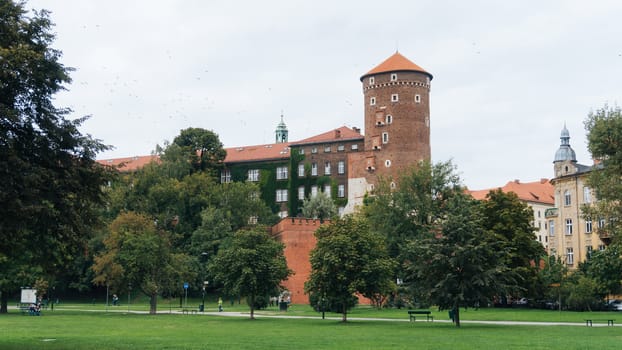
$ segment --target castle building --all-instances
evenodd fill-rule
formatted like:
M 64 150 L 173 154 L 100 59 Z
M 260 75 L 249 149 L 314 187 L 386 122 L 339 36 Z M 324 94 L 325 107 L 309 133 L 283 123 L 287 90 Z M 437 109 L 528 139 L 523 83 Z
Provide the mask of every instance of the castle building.
M 576 269 L 581 261 L 588 260 L 594 250 L 604 250 L 608 241 L 608 237 L 599 235 L 598 230 L 605 227 L 605 219 L 584 217 L 581 211 L 582 205 L 589 205 L 596 200 L 592 190 L 586 183 L 587 177 L 593 168 L 592 166 L 582 165 L 577 162 L 575 151 L 570 147 L 570 134 L 564 125 L 560 136 L 561 144 L 555 155 L 553 163 L 555 176 L 551 181 L 554 187 L 555 208 L 548 209 L 545 216 L 548 222 L 550 254 L 562 258 L 568 268 Z
M 555 203 L 554 192 L 554 187 L 549 180 L 544 178 L 537 181 L 524 183 L 518 180 L 511 181 L 499 188 L 505 193 L 514 192 L 519 199 L 530 207 L 533 211 L 533 218 L 532 223 L 535 230 L 535 237 L 543 246 L 548 253 L 549 251 L 549 237 L 548 230 L 549 224 L 546 217 L 547 211 L 554 208 Z M 482 190 L 469 191 L 472 197 L 478 200 L 485 200 L 487 194 L 492 190 L 496 190 L 498 188 L 491 188 Z

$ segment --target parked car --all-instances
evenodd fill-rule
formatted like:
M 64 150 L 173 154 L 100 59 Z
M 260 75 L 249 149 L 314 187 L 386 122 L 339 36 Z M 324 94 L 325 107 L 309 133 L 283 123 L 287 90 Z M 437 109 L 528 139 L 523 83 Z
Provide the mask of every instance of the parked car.
M 608 303 L 609 309 L 615 311 L 622 311 L 622 301 L 617 299 L 613 299 L 615 300 L 610 300 Z
M 527 305 L 528 303 L 528 299 L 526 298 L 521 298 L 519 299 L 514 301 L 514 304 L 519 305 Z

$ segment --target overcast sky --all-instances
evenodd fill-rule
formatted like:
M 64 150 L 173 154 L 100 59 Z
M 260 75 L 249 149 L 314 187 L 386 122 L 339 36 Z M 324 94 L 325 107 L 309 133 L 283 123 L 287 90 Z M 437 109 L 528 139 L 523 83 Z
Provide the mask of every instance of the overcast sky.
M 116 148 L 99 155 L 100 159 L 150 154 L 157 144 L 172 140 L 182 128 L 199 127 L 215 131 L 226 147 L 271 143 L 282 111 L 291 142 L 343 126 L 363 127 L 363 95 L 360 77 L 397 50 L 433 75 L 431 94 L 431 122 L 432 154 L 434 162 L 452 159 L 467 186 L 473 190 L 501 186 L 510 180 L 533 181 L 553 176 L 552 160 L 560 142 L 560 131 L 566 122 L 579 163 L 592 164 L 586 146 L 583 122 L 589 112 L 606 104 L 619 104 L 622 93 L 622 0 L 536 1 L 447 1 L 437 0 L 369 1 L 365 0 L 263 1 L 168 1 L 126 0 L 88 1 L 30 0 L 25 7 L 50 10 L 57 37 L 54 47 L 64 52 L 62 63 L 75 69 L 69 91 L 56 96 L 57 105 L 74 108 L 75 116 L 92 115 L 81 130 Z

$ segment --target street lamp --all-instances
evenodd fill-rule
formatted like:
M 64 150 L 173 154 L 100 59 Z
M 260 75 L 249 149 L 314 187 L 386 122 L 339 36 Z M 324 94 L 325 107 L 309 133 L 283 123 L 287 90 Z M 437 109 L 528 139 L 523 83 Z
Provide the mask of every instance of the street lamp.
M 207 287 L 209 283 L 208 281 L 204 281 L 203 283 L 202 292 L 202 297 L 201 312 L 204 312 L 205 306 L 205 301 L 206 287 Z
M 132 285 L 130 282 L 128 285 L 128 313 L 130 310 L 130 297 L 132 286 Z

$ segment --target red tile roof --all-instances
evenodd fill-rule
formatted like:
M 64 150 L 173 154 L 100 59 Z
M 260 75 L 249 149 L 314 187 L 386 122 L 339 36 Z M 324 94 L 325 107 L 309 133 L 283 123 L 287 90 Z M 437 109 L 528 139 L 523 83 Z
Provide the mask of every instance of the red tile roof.
M 391 56 L 374 68 L 365 74 L 361 77 L 361 81 L 367 76 L 375 74 L 382 73 L 398 71 L 414 71 L 423 73 L 428 74 L 431 80 L 433 77 L 430 73 L 426 71 L 422 68 L 405 57 L 398 52 L 397 52 Z
M 97 160 L 97 162 L 103 165 L 113 167 L 123 172 L 128 172 L 135 171 L 143 167 L 153 161 L 157 162 L 161 161 L 158 155 L 150 155 L 148 156 L 138 156 L 122 158 L 107 159 L 101 160 Z
M 548 179 L 542 179 L 539 181 L 522 183 L 518 180 L 511 181 L 499 189 L 506 193 L 513 192 L 522 200 L 532 202 L 554 205 L 554 186 L 550 183 Z M 487 194 L 492 190 L 498 189 L 496 188 L 481 190 L 469 191 L 473 198 L 480 200 L 484 200 Z
M 308 138 L 298 141 L 290 143 L 292 146 L 299 145 L 321 143 L 335 142 L 342 141 L 357 140 L 365 138 L 360 133 L 359 129 L 352 129 L 345 126 Z
M 270 160 L 289 159 L 290 155 L 290 149 L 289 147 L 290 143 L 276 143 L 274 144 L 268 144 L 260 145 L 225 148 L 227 154 L 224 162 L 229 163 Z

